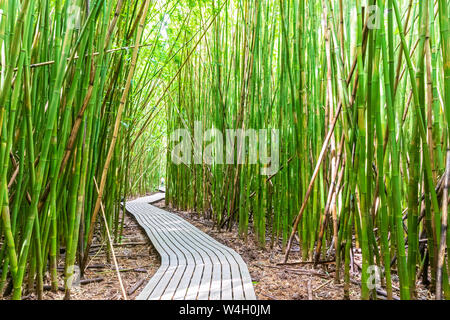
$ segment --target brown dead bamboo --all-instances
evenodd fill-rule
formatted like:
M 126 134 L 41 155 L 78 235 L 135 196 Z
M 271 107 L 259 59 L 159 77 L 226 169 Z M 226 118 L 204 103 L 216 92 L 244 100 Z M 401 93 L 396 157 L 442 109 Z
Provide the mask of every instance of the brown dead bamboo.
M 124 287 L 122 278 L 120 274 L 120 269 L 118 265 L 116 256 L 115 252 L 112 238 L 109 230 L 108 223 L 104 210 L 104 207 L 102 202 L 101 201 L 101 206 L 102 216 L 104 221 L 107 234 L 107 239 L 110 246 L 111 251 L 119 283 L 122 293 L 124 300 L 128 300 L 127 294 L 126 291 Z M 98 185 L 96 180 L 94 176 L 94 182 L 97 192 L 99 192 Z
M 442 300 L 442 290 L 443 272 L 442 270 L 444 266 L 446 249 L 446 240 L 448 217 L 448 194 L 450 186 L 450 145 L 447 148 L 447 153 L 446 168 L 444 182 L 443 196 L 442 203 L 442 215 L 441 219 L 442 221 L 440 239 L 439 249 L 438 254 L 438 261 L 436 279 L 436 300 Z

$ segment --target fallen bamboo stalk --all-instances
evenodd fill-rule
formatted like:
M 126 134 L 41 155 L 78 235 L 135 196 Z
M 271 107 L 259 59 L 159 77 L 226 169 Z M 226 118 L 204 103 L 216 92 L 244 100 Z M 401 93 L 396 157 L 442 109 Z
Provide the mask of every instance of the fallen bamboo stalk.
M 145 278 L 143 278 L 140 280 L 127 291 L 127 292 L 129 296 L 136 292 L 144 283 L 145 282 Z
M 104 278 L 100 277 L 96 277 L 98 278 L 82 279 L 79 281 L 80 285 L 84 285 L 92 283 L 96 283 L 104 281 Z M 47 291 L 51 291 L 52 290 L 52 286 L 50 285 L 44 285 L 43 288 L 43 290 Z M 64 292 L 65 290 L 65 288 L 59 285 L 58 290 Z
M 147 242 L 128 242 L 126 243 L 114 243 L 113 246 L 118 247 L 129 246 L 142 245 L 146 245 L 149 243 Z M 95 248 L 100 247 L 103 245 L 101 244 L 94 244 L 90 246 L 92 247 L 90 248 Z
M 321 289 L 332 282 L 334 280 L 332 279 L 328 281 L 321 285 L 316 288 L 315 287 L 312 291 L 314 292 L 317 291 Z
M 85 279 L 81 279 L 80 282 L 80 284 L 83 285 L 92 283 L 96 283 L 104 281 L 104 278 L 100 277 L 96 277 L 98 278 Z
M 147 266 L 143 266 L 139 267 L 129 268 L 120 269 L 117 271 L 122 272 L 136 272 L 143 273 L 147 273 L 149 272 L 145 269 L 143 268 L 147 268 L 151 266 L 149 265 Z M 116 271 L 118 270 L 114 270 L 110 269 L 112 270 L 106 270 L 99 273 L 102 274 L 110 272 Z
M 317 263 L 313 261 L 299 261 L 282 263 L 278 263 L 275 265 L 281 266 L 298 265 L 319 264 L 317 265 L 324 264 L 334 264 L 336 263 L 335 260 L 331 260 L 327 261 L 318 261 Z
M 308 296 L 308 300 L 313 300 L 313 292 L 311 286 L 311 280 L 308 280 L 307 286 Z
M 88 269 L 100 269 L 109 267 L 108 265 L 104 264 L 92 264 L 94 265 L 89 265 L 85 268 Z M 57 269 L 60 270 L 64 270 L 64 266 L 58 266 Z

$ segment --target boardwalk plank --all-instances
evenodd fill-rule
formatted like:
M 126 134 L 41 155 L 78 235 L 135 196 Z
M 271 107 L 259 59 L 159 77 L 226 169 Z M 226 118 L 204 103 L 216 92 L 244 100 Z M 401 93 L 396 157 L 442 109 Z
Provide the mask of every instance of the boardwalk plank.
M 173 299 L 200 300 L 229 300 L 233 299 L 238 300 L 244 299 L 251 300 L 256 299 L 250 275 L 247 266 L 240 256 L 233 250 L 225 246 L 178 216 L 174 214 L 153 206 L 150 204 L 164 199 L 164 193 L 158 193 L 153 195 L 126 202 L 126 210 L 134 216 L 136 220 L 143 228 L 161 257 L 161 266 L 137 298 L 143 300 L 169 300 Z

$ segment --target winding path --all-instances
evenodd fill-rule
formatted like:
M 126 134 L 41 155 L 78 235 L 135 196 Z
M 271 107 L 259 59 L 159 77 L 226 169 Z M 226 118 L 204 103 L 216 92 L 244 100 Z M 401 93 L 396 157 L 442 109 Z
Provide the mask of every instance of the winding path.
M 158 193 L 151 196 L 137 199 L 126 203 L 126 210 L 134 216 L 139 224 L 144 228 L 148 236 L 161 257 L 161 266 L 140 294 L 136 299 L 141 300 L 253 300 L 256 299 L 250 275 L 247 266 L 241 257 L 233 250 L 225 246 L 178 216 L 151 205 L 165 197 L 164 193 Z

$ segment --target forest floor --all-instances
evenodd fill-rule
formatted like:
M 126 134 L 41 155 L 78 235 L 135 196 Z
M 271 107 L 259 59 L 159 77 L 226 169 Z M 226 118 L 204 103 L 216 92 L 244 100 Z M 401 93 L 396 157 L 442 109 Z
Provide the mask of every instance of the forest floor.
M 241 255 L 248 267 L 253 283 L 256 295 L 258 300 L 339 300 L 343 299 L 343 284 L 334 284 L 334 265 L 328 265 L 324 266 L 319 269 L 314 269 L 310 266 L 304 265 L 300 267 L 296 266 L 280 266 L 276 264 L 283 260 L 284 255 L 280 247 L 273 250 L 264 250 L 257 244 L 252 233 L 249 233 L 247 242 L 240 238 L 235 230 L 228 232 L 223 230 L 219 232 L 213 225 L 212 221 L 205 220 L 197 214 L 176 210 L 170 207 L 166 207 L 164 200 L 154 204 L 154 205 L 171 212 L 175 213 L 189 222 L 221 243 L 231 248 Z M 351 284 L 350 289 L 350 299 L 359 299 L 360 293 L 359 285 Z M 300 256 L 298 247 L 293 246 L 290 257 L 290 261 L 300 261 Z
M 235 230 L 231 232 L 225 231 L 219 231 L 213 227 L 212 221 L 205 219 L 196 213 L 181 211 L 165 205 L 165 201 L 161 200 L 153 205 L 176 214 L 189 222 L 221 243 L 233 249 L 242 256 L 248 267 L 253 283 L 257 300 L 344 300 L 343 282 L 336 284 L 334 280 L 335 272 L 335 264 L 326 264 L 313 268 L 311 264 L 297 265 L 277 265 L 282 261 L 284 256 L 281 245 L 276 246 L 272 249 L 262 249 L 255 240 L 253 233 L 249 233 L 247 242 L 240 238 Z M 125 218 L 122 243 L 114 246 L 119 268 L 128 299 L 132 300 L 136 298 L 160 266 L 160 257 L 143 230 L 131 215 L 127 214 Z M 83 279 L 96 279 L 101 281 L 75 286 L 71 292 L 71 300 L 119 300 L 123 299 L 115 267 L 111 255 L 107 253 L 108 244 L 99 240 L 105 238 L 96 233 L 91 250 L 91 259 Z M 360 299 L 360 271 L 357 266 L 361 264 L 360 254 L 355 253 L 355 270 L 351 273 L 352 281 L 350 285 L 350 299 L 355 300 Z M 60 300 L 64 298 L 63 268 L 59 268 L 59 289 L 56 293 L 46 290 L 43 298 L 47 300 Z M 293 245 L 289 262 L 301 260 L 298 246 Z M 427 290 L 422 286 L 418 286 L 419 299 L 431 299 L 427 294 Z M 29 293 L 25 289 L 23 300 L 36 300 L 35 292 Z M 44 282 L 47 286 L 51 281 L 47 272 Z M 64 254 L 60 258 L 59 265 L 64 266 Z M 394 285 L 394 295 L 399 295 L 397 288 Z M 11 299 L 7 296 L 2 299 Z
M 125 218 L 122 243 L 114 246 L 115 252 L 124 287 L 130 300 L 134 300 L 142 290 L 160 266 L 160 258 L 145 233 L 133 218 L 127 214 Z M 122 292 L 119 283 L 115 266 L 112 257 L 108 260 L 107 249 L 108 243 L 99 243 L 98 235 L 94 237 L 94 243 L 91 247 L 91 259 L 83 279 L 103 279 L 99 282 L 95 282 L 76 286 L 71 290 L 71 300 L 123 300 Z M 45 290 L 43 299 L 47 300 L 60 300 L 64 298 L 63 268 L 58 271 L 60 276 L 59 290 L 55 293 Z M 28 300 L 35 300 L 37 296 L 33 293 L 24 293 L 23 299 Z M 49 275 L 45 274 L 45 285 L 50 283 Z M 64 260 L 59 260 L 59 265 L 64 266 Z
M 324 264 L 314 268 L 311 264 L 297 265 L 277 265 L 285 258 L 280 244 L 272 249 L 262 249 L 255 240 L 254 234 L 249 232 L 247 242 L 240 238 L 235 229 L 231 232 L 219 231 L 213 227 L 212 221 L 204 219 L 196 213 L 181 211 L 165 205 L 165 200 L 152 204 L 165 210 L 175 213 L 215 239 L 221 243 L 233 249 L 242 256 L 248 267 L 253 283 L 257 300 L 340 300 L 344 299 L 343 281 L 337 284 L 334 280 L 335 276 L 335 264 Z M 350 295 L 350 300 L 360 300 L 360 278 L 361 254 L 356 252 L 354 257 L 355 265 L 353 272 L 351 272 Z M 301 261 L 300 252 L 298 245 L 293 245 L 289 258 L 289 262 L 296 261 Z M 426 287 L 418 286 L 418 299 L 429 299 Z M 398 284 L 394 288 L 394 296 L 399 296 Z M 267 247 L 271 244 L 268 238 Z M 385 299 L 382 295 L 378 299 Z M 344 272 L 341 271 L 341 278 Z M 395 275 L 393 275 L 395 284 Z

